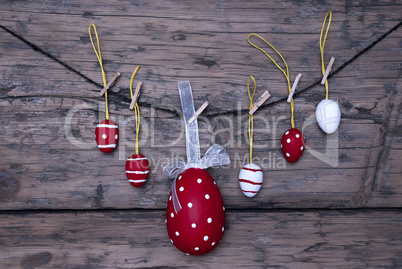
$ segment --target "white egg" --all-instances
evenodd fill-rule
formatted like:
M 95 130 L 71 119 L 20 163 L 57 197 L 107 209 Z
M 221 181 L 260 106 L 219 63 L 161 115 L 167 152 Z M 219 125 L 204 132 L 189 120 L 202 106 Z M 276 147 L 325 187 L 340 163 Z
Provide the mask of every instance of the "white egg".
M 250 164 L 246 164 L 241 170 L 239 174 L 239 181 L 240 187 L 245 196 L 249 197 L 253 197 L 254 196 L 258 193 L 261 188 L 263 181 L 263 175 L 262 170 L 258 165 L 251 163 Z
M 320 127 L 325 133 L 330 134 L 334 133 L 337 129 L 340 123 L 341 115 L 340 109 L 337 103 L 333 101 L 328 99 L 324 99 L 317 105 L 316 112 L 316 119 Z

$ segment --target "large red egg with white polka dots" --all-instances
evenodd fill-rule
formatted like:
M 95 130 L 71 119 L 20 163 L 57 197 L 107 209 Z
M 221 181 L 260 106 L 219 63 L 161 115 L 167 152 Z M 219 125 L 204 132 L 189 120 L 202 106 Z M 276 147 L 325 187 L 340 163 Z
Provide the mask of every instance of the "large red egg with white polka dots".
M 109 153 L 113 151 L 116 147 L 118 143 L 119 134 L 119 130 L 118 126 L 114 121 L 110 120 L 102 120 L 96 127 L 95 134 L 95 138 L 98 148 L 104 153 Z
M 287 130 L 283 135 L 281 141 L 281 146 L 283 154 L 286 160 L 290 162 L 296 162 L 302 155 L 304 151 L 305 146 L 305 142 L 304 137 L 301 131 L 295 128 L 294 128 Z
M 177 196 L 182 208 L 176 215 L 172 200 L 172 193 L 170 193 L 167 205 L 166 218 L 167 230 L 172 243 L 181 251 L 189 255 L 201 255 L 209 252 L 217 246 L 221 240 L 225 227 L 225 210 L 222 198 L 219 190 L 209 173 L 202 169 L 196 168 L 189 168 L 182 173 L 178 178 L 176 182 L 176 188 Z
M 135 187 L 139 187 L 143 185 L 147 179 L 149 172 L 149 163 L 147 159 L 144 155 L 140 154 L 133 154 L 128 158 L 126 162 L 125 171 L 127 178 L 131 185 Z

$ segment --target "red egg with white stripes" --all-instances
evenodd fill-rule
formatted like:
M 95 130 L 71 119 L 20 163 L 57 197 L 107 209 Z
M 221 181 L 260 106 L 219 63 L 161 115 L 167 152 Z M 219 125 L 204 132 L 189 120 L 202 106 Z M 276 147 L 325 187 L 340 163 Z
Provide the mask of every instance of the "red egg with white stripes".
M 250 163 L 248 164 L 244 165 L 239 174 L 239 181 L 240 187 L 244 195 L 248 197 L 254 197 L 258 193 L 262 186 L 263 180 L 263 175 L 262 170 L 257 164 Z
M 95 138 L 98 148 L 104 153 L 109 153 L 113 151 L 116 147 L 118 143 L 119 134 L 119 130 L 118 126 L 114 121 L 110 120 L 102 120 L 96 127 L 95 134 Z
M 215 248 L 220 242 L 224 233 L 225 227 L 225 210 L 222 198 L 219 190 L 215 182 L 206 170 L 198 168 L 188 168 L 177 178 L 175 186 L 177 197 L 182 209 L 176 213 L 173 203 L 174 198 L 171 191 L 168 200 L 166 214 L 166 222 L 168 233 L 172 243 L 181 251 L 188 255 L 201 255 L 209 252 Z
M 305 145 L 305 140 L 303 135 L 301 131 L 295 128 L 294 128 L 287 130 L 283 135 L 281 140 L 281 144 L 282 152 L 286 160 L 290 162 L 296 162 L 302 155 L 304 151 Z
M 125 171 L 127 178 L 131 185 L 135 187 L 139 187 L 143 185 L 146 181 L 149 173 L 149 163 L 146 157 L 140 154 L 133 154 L 128 158 L 126 162 Z

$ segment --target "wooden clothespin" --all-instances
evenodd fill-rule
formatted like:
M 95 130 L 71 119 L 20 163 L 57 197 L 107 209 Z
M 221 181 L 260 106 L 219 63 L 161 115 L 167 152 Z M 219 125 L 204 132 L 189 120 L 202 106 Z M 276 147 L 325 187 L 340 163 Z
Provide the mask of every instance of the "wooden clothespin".
M 118 71 L 107 84 L 100 92 L 100 96 L 104 96 L 102 95 L 114 85 L 115 81 L 120 75 L 120 74 Z
M 330 72 L 331 72 L 332 66 L 335 60 L 335 57 L 331 57 L 330 61 L 327 67 L 323 77 L 321 83 L 322 84 L 324 85 Z
M 203 111 L 208 105 L 209 104 L 208 101 L 205 101 L 203 104 L 195 113 L 188 121 L 189 124 L 191 124 Z
M 139 94 L 142 84 L 142 82 L 138 82 L 138 85 L 137 83 L 136 89 L 133 95 L 133 98 L 130 104 L 130 107 L 129 107 L 132 111 L 134 108 L 134 106 L 137 101 L 138 98 L 140 94 Z
M 270 96 L 269 92 L 267 91 L 265 91 L 257 100 L 253 107 L 249 112 L 250 115 L 253 115 L 257 109 L 261 106 L 262 106 L 262 105 Z
M 295 79 L 295 80 L 292 87 L 291 91 L 288 97 L 287 102 L 290 103 L 296 90 L 298 87 L 299 80 L 301 79 L 302 75 L 300 72 Z

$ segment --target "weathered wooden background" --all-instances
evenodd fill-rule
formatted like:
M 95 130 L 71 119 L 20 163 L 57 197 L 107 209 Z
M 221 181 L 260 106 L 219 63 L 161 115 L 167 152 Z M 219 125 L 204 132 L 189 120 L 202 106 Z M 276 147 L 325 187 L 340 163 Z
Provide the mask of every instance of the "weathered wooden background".
M 401 36 L 402 5 L 400 1 L 159 1 L 17 1 L 5 0 L 0 2 L 0 151 L 0 268 L 120 268 L 149 267 L 262 268 L 402 268 L 402 195 Z M 191 80 L 196 108 L 207 100 L 211 103 L 199 121 L 202 152 L 215 142 L 226 147 L 232 159 L 232 167 L 208 169 L 219 185 L 227 210 L 227 228 L 222 243 L 212 252 L 201 257 L 185 256 L 171 245 L 164 223 L 165 206 L 172 181 L 162 174 L 163 164 L 175 157 L 185 158 L 185 146 L 177 81 Z M 246 38 L 251 31 L 260 34 L 278 48 L 288 61 L 292 81 L 298 73 L 304 73 L 295 100 L 295 124 L 305 134 L 308 149 L 296 164 L 285 163 L 280 152 L 280 137 L 290 126 L 290 107 L 286 101 L 287 91 L 284 77 L 262 53 L 248 45 Z M 258 97 L 268 88 L 272 96 L 256 114 L 254 157 L 260 159 L 264 172 L 264 185 L 256 198 L 248 199 L 242 194 L 238 185 L 238 172 L 249 151 L 246 135 L 248 101 L 246 83 L 248 75 L 256 77 Z M 106 74 L 109 79 L 118 71 L 122 74 L 109 94 L 110 115 L 120 126 L 120 145 L 111 155 L 104 155 L 96 147 L 93 136 L 96 123 L 104 117 L 104 101 L 98 95 L 102 83 L 100 69 L 89 40 L 88 27 L 91 22 L 97 25 Z M 317 83 L 320 79 L 319 35 L 323 18 L 329 9 L 334 13 L 325 49 L 326 63 L 332 55 L 337 58 L 329 81 L 330 98 L 338 102 L 342 113 L 341 126 L 335 134 L 327 137 L 312 119 L 316 106 L 325 96 L 325 89 Z M 140 151 L 151 160 L 151 173 L 146 184 L 140 189 L 131 188 L 124 175 L 125 158 L 133 153 L 134 127 L 133 111 L 128 110 L 130 75 L 137 65 L 142 65 L 135 80 L 144 82 L 140 99 L 142 122 Z

